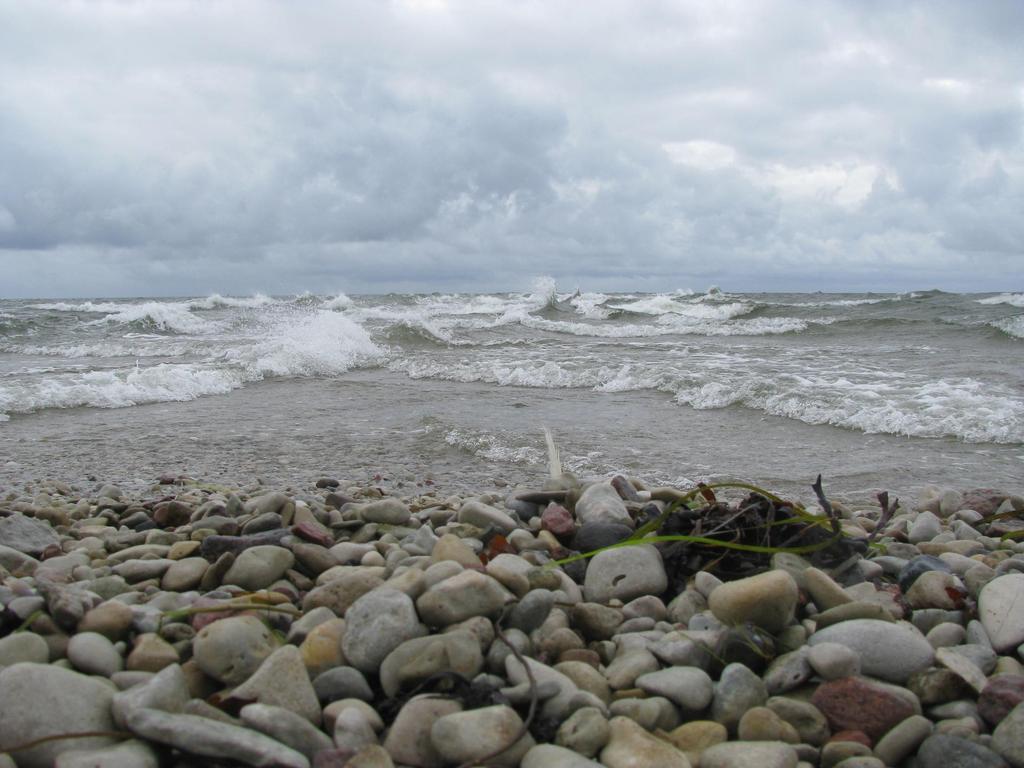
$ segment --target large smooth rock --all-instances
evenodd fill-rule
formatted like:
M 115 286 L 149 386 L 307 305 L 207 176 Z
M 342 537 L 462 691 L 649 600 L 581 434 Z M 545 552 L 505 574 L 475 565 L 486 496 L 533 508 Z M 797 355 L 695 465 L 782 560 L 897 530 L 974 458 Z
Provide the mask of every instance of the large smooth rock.
M 431 695 L 420 695 L 411 699 L 401 708 L 384 741 L 384 747 L 395 761 L 418 768 L 442 768 L 446 763 L 431 741 L 431 730 L 435 722 L 442 717 L 462 711 L 462 705 L 457 701 L 435 697 Z
M 633 545 L 602 551 L 589 560 L 584 581 L 584 595 L 588 602 L 606 603 L 614 597 L 625 602 L 644 595 L 659 595 L 667 589 L 668 579 L 660 553 L 652 545 Z
M 566 748 L 550 744 L 537 744 L 528 751 L 520 764 L 520 768 L 601 768 L 601 764 L 588 759 Z
M 739 741 L 713 745 L 700 754 L 700 768 L 783 768 L 796 768 L 799 756 L 793 746 L 776 741 Z
M 470 524 L 483 529 L 493 526 L 506 534 L 514 530 L 518 527 L 517 523 L 511 516 L 499 509 L 476 500 L 470 500 L 463 503 L 459 508 L 457 515 L 458 522 Z
M 50 546 L 59 546 L 60 538 L 50 525 L 44 522 L 18 514 L 0 518 L 0 544 L 32 557 L 37 557 Z
M 11 547 L 0 544 L 0 567 L 5 568 L 13 574 L 19 576 L 25 576 L 32 575 L 35 571 L 39 564 L 39 561 L 32 557 Z
M 310 762 L 305 756 L 275 740 L 255 731 L 200 716 L 168 713 L 150 709 L 142 709 L 129 714 L 126 724 L 131 731 L 142 738 L 168 745 L 187 753 L 201 756 L 234 760 L 253 766 L 271 768 L 309 768 Z
M 311 629 L 299 647 L 305 665 L 311 677 L 315 677 L 328 670 L 344 665 L 346 661 L 342 651 L 341 642 L 345 629 L 345 619 L 332 618 Z
M 731 663 L 724 668 L 715 687 L 713 701 L 710 715 L 712 720 L 726 727 L 729 731 L 734 733 L 743 714 L 751 708 L 764 705 L 768 698 L 767 688 L 763 680 L 746 666 L 739 663 Z
M 67 648 L 67 658 L 76 669 L 84 673 L 109 677 L 124 668 L 124 660 L 111 641 L 103 635 L 95 632 L 80 632 L 70 638 Z
M 498 705 L 445 715 L 437 719 L 431 728 L 431 743 L 440 756 L 451 763 L 460 764 L 483 759 L 495 751 L 502 750 L 498 755 L 486 761 L 488 765 L 514 767 L 519 765 L 526 752 L 535 745 L 529 731 L 520 735 L 523 721 L 515 710 L 508 706 Z
M 193 656 L 201 670 L 211 677 L 227 685 L 236 685 L 247 679 L 274 650 L 276 643 L 268 627 L 259 619 L 253 616 L 238 616 L 221 619 L 203 628 L 196 636 L 193 642 Z
M 239 554 L 223 578 L 222 583 L 236 585 L 246 590 L 254 591 L 266 588 L 282 577 L 287 570 L 294 565 L 294 555 L 290 550 L 279 546 L 257 546 L 245 550 Z
M 711 593 L 708 603 L 710 610 L 719 620 L 728 625 L 737 625 L 749 622 L 774 634 L 778 633 L 793 620 L 798 597 L 798 590 L 795 580 L 787 571 L 774 570 L 720 585 Z
M 28 631 L 15 633 L 0 639 L 0 667 L 9 666 L 19 663 L 26 662 L 45 664 L 49 661 L 49 648 L 45 640 L 38 635 Z
M 922 768 L 1006 768 L 1007 764 L 997 753 L 985 746 L 961 737 L 939 733 L 932 735 L 923 742 L 917 752 L 917 760 Z
M 126 718 L 131 712 L 145 708 L 174 713 L 181 712 L 191 697 L 186 677 L 181 666 L 176 664 L 164 668 L 144 682 L 114 694 L 111 710 L 115 721 L 119 727 L 124 727 Z
M 261 703 L 280 707 L 296 713 L 312 723 L 319 723 L 321 712 L 319 701 L 302 660 L 301 653 L 295 646 L 285 644 L 266 658 L 254 674 L 232 691 L 230 698 L 237 701 Z
M 114 689 L 95 679 L 57 666 L 31 663 L 17 663 L 0 671 L 0 752 L 12 752 L 14 747 L 46 737 L 64 734 L 115 730 L 110 710 Z M 115 743 L 114 739 L 106 737 L 86 737 L 46 742 L 30 749 L 14 752 L 19 768 L 50 768 L 59 754 L 67 751 L 103 748 Z
M 651 695 L 662 696 L 670 700 L 689 713 L 700 712 L 711 703 L 714 691 L 713 683 L 709 675 L 699 668 L 687 667 L 672 667 L 640 675 L 636 680 L 636 686 Z
M 992 749 L 1005 759 L 1014 768 L 1024 768 L 1024 704 L 1018 704 L 993 731 L 991 745 Z
M 387 697 L 394 697 L 403 686 L 411 686 L 436 674 L 446 672 L 454 672 L 466 679 L 473 679 L 483 668 L 483 657 L 478 640 L 467 631 L 456 631 L 449 633 L 417 638 L 405 641 L 388 654 L 380 666 L 379 675 L 382 689 Z
M 1003 654 L 1024 642 L 1024 573 L 1011 573 L 997 577 L 984 586 L 980 593 L 978 607 L 979 617 L 995 650 Z
M 424 592 L 416 601 L 416 606 L 423 621 L 432 626 L 448 626 L 475 616 L 496 617 L 506 604 L 515 600 L 514 595 L 493 578 L 473 570 L 466 570 L 437 583 Z
M 332 748 L 333 742 L 325 733 L 301 716 L 287 709 L 267 704 L 254 703 L 243 707 L 240 712 L 240 717 L 246 725 L 267 735 L 303 754 L 312 762 L 316 753 L 322 750 Z
M 425 628 L 421 625 L 412 599 L 405 593 L 391 588 L 381 587 L 362 596 L 353 604 L 346 614 L 346 625 L 342 640 L 342 649 L 345 657 L 351 665 L 366 673 L 376 673 L 381 663 L 391 652 L 405 641 L 425 634 Z
M 611 719 L 609 723 L 611 734 L 609 741 L 600 754 L 600 762 L 608 768 L 650 768 L 654 766 L 661 768 L 691 768 L 691 764 L 685 754 L 666 742 L 653 736 L 632 720 L 626 717 L 618 716 Z
M 318 578 L 322 578 L 334 571 L 339 575 L 316 587 L 307 594 L 303 601 L 303 611 L 307 613 L 319 607 L 329 608 L 338 617 L 344 617 L 348 609 L 358 598 L 385 582 L 378 574 L 356 567 L 351 567 L 339 572 L 332 568 Z
M 358 507 L 358 512 L 363 521 L 386 524 L 402 525 L 410 519 L 411 514 L 409 508 L 397 498 L 389 497 L 367 503 Z
M 159 768 L 159 757 L 151 746 L 135 739 L 110 747 L 96 750 L 72 751 L 62 753 L 55 762 L 54 768 Z
M 812 646 L 822 643 L 837 643 L 852 649 L 860 656 L 862 674 L 897 683 L 906 682 L 912 675 L 929 667 L 934 661 L 934 650 L 924 635 L 911 624 L 904 622 L 889 622 L 870 619 L 854 619 L 837 623 L 815 633 L 808 639 L 808 644 Z
M 581 524 L 594 523 L 611 523 L 634 527 L 634 523 L 622 499 L 609 481 L 592 484 L 585 489 L 575 504 L 575 514 Z
M 173 561 L 163 575 L 161 583 L 161 588 L 167 591 L 183 592 L 197 588 L 210 565 L 206 558 L 196 557 L 188 557 Z

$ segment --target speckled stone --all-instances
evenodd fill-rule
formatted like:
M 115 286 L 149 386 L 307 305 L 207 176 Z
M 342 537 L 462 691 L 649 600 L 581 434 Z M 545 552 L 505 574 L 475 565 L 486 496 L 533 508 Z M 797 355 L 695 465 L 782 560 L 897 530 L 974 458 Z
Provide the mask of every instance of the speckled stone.
M 584 583 L 584 594 L 587 601 L 605 603 L 614 598 L 625 601 L 644 595 L 659 595 L 667 588 L 668 580 L 660 554 L 652 545 L 639 545 L 603 551 L 591 558 L 587 568 Z

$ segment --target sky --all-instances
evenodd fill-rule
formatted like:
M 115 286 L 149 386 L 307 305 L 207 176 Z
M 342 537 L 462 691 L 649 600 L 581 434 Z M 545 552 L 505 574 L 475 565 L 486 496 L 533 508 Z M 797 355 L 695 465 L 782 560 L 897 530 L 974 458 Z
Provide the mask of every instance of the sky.
M 339 2 L 240 0 L 0 1 L 0 297 L 155 296 L 343 291 L 347 293 L 524 290 L 540 275 L 553 276 L 561 289 L 656 291 L 720 286 L 727 290 L 1021 290 L 1024 278 L 1024 3 L 1017 0 L 821 1 L 389 0 Z

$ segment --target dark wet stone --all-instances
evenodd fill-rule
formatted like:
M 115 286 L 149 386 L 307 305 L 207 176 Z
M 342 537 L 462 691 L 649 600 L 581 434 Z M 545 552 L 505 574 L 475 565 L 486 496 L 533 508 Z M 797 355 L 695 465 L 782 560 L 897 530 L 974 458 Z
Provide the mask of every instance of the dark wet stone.
M 220 586 L 224 576 L 234 563 L 236 555 L 232 552 L 223 552 L 205 572 L 200 582 L 200 591 L 207 592 Z
M 761 673 L 775 656 L 775 641 L 769 633 L 749 623 L 744 625 L 730 628 L 722 637 L 715 651 L 713 666 L 714 673 L 732 663 L 741 663 L 755 673 Z
M 193 529 L 209 529 L 214 530 L 217 535 L 226 536 L 237 536 L 240 528 L 237 520 L 233 517 L 221 514 L 210 514 L 196 521 L 193 525 Z
M 248 521 L 242 526 L 241 533 L 245 536 L 276 530 L 281 527 L 282 520 L 281 515 L 275 512 L 265 512 Z
M 175 500 L 160 502 L 155 506 L 152 517 L 154 522 L 161 527 L 177 527 L 188 523 L 194 511 L 192 507 L 182 502 Z
M 345 505 L 354 501 L 353 499 L 343 494 L 335 492 L 331 492 L 326 495 L 324 502 L 326 505 L 335 509 L 339 509 Z
M 946 562 L 937 557 L 928 555 L 919 555 L 908 562 L 900 571 L 898 578 L 899 587 L 904 594 L 908 591 L 919 576 L 929 571 L 939 571 L 951 574 L 952 569 Z
M 633 530 L 624 524 L 603 522 L 591 522 L 580 526 L 572 540 L 572 548 L 581 552 L 586 552 L 616 544 L 632 535 Z
M 317 488 L 327 488 L 332 489 L 337 488 L 341 483 L 337 480 L 332 478 L 321 478 L 316 481 L 315 486 Z
M 145 511 L 139 510 L 121 519 L 120 524 L 134 530 L 142 530 L 155 528 L 156 524 Z
M 640 502 L 643 501 L 633 486 L 624 476 L 618 475 L 611 479 L 612 486 L 624 501 Z
M 917 762 L 921 768 L 1008 768 L 1006 761 L 991 749 L 981 744 L 960 737 L 944 734 L 935 734 L 926 739 L 921 745 L 917 753 Z
M 280 545 L 283 539 L 291 535 L 291 530 L 282 528 L 278 528 L 245 536 L 232 536 L 212 535 L 203 539 L 200 549 L 200 554 L 209 560 L 213 560 L 223 554 L 228 552 L 237 554 L 251 547 L 267 545 Z
M 568 492 L 561 489 L 561 491 L 529 491 L 516 494 L 516 499 L 540 505 L 545 505 L 551 502 L 563 504 L 567 498 Z

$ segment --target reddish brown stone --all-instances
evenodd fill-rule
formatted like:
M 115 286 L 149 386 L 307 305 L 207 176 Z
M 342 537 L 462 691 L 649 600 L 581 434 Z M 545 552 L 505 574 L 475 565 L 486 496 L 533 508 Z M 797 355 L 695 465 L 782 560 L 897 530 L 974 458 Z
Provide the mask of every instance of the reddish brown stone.
M 557 537 L 569 537 L 575 532 L 575 522 L 571 513 L 562 506 L 552 502 L 541 515 L 541 528 L 550 532 Z
M 993 726 L 1001 722 L 1011 710 L 1024 700 L 1024 675 L 1003 674 L 993 677 L 983 689 L 978 699 L 978 712 L 986 722 Z
M 1008 498 L 1008 494 L 1002 491 L 991 489 L 973 489 L 963 493 L 963 501 L 959 509 L 971 509 L 976 511 L 985 516 L 993 514 L 1003 502 Z
M 833 734 L 829 739 L 827 743 L 838 742 L 854 742 L 862 744 L 869 748 L 873 748 L 874 744 L 873 740 L 863 731 L 855 730 L 844 730 Z
M 153 513 L 153 519 L 156 524 L 162 527 L 176 527 L 187 524 L 190 520 L 193 513 L 192 507 L 176 500 L 172 500 L 157 504 Z
M 328 531 L 321 526 L 308 522 L 302 522 L 291 527 L 291 532 L 301 539 L 329 548 L 335 545 L 335 541 Z
M 827 718 L 834 732 L 850 730 L 863 732 L 876 741 L 895 725 L 916 712 L 910 701 L 887 688 L 863 678 L 848 677 L 827 682 L 820 685 L 810 700 Z

